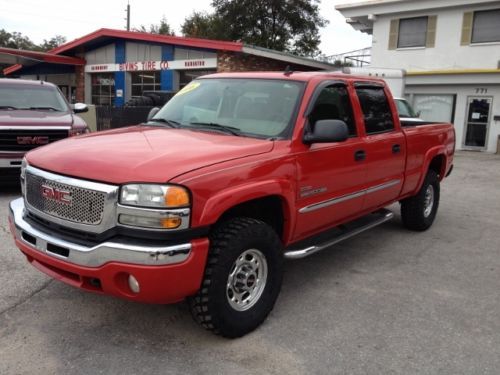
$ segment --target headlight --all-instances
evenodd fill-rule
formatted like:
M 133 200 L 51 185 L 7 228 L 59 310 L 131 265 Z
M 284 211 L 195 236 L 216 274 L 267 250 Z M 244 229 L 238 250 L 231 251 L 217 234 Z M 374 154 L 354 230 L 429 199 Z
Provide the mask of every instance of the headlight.
M 86 126 L 84 127 L 78 127 L 70 129 L 69 133 L 69 137 L 77 136 L 90 133 L 90 129 Z
M 179 186 L 169 185 L 141 184 L 128 184 L 130 185 L 125 185 L 121 188 L 120 201 L 121 204 L 141 207 L 164 208 L 173 208 L 186 207 L 190 205 L 190 199 L 188 191 L 184 188 Z
M 21 167 L 20 179 L 21 187 L 21 191 L 23 198 L 25 195 L 25 182 L 26 168 L 28 167 L 28 163 L 25 156 L 24 158 L 23 156 Z
M 167 212 L 159 214 L 155 216 L 145 216 L 149 214 L 142 212 L 127 211 L 130 213 L 123 213 L 119 214 L 119 223 L 124 225 L 144 228 L 163 229 L 186 229 L 189 224 L 189 209 L 182 209 L 180 210 L 172 210 L 172 212 Z
M 25 156 L 24 158 L 23 156 L 21 167 L 21 178 L 24 179 L 25 177 L 25 172 L 28 165 L 28 163 Z

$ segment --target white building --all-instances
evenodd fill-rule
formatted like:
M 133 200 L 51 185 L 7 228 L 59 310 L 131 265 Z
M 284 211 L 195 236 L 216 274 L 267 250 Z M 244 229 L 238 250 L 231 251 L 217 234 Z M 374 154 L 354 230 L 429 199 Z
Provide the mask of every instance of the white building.
M 496 152 L 500 133 L 500 1 L 482 0 L 375 0 L 336 6 L 354 28 L 373 35 L 371 63 L 373 67 L 406 69 L 407 75 L 405 94 L 424 119 L 434 121 L 449 121 L 455 124 L 458 149 L 472 149 Z

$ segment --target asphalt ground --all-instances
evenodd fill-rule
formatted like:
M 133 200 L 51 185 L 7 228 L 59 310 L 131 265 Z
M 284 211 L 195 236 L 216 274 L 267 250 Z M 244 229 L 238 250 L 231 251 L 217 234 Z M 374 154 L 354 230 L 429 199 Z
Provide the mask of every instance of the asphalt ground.
M 274 310 L 264 324 L 254 332 L 240 339 L 230 340 L 215 336 L 195 325 L 184 303 L 166 306 L 139 304 L 84 292 L 50 279 L 29 265 L 14 245 L 8 230 L 7 203 L 20 194 L 18 188 L 1 188 L 0 193 L 0 374 L 394 374 L 499 374 L 500 363 L 500 156 L 461 152 L 456 157 L 454 173 L 442 184 L 441 203 L 436 221 L 431 229 L 423 233 L 408 232 L 401 225 L 398 204 L 391 207 L 397 214 L 394 220 L 306 259 L 287 262 L 283 288 Z

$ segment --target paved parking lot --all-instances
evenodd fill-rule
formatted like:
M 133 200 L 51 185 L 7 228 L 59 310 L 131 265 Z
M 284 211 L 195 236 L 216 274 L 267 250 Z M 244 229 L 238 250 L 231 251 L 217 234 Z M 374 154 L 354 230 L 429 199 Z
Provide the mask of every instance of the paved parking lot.
M 442 199 L 437 221 L 426 233 L 411 233 L 401 227 L 397 204 L 392 207 L 398 214 L 393 221 L 312 257 L 288 263 L 282 293 L 272 314 L 256 332 L 235 341 L 219 338 L 203 330 L 193 322 L 185 305 L 155 306 L 133 303 L 83 292 L 50 279 L 32 268 L 15 248 L 7 228 L 7 203 L 20 193 L 17 189 L 0 189 L 0 374 L 213 374 L 474 374 L 498 374 L 500 366 L 500 156 L 475 153 L 459 153 L 456 158 L 454 173 L 442 187 Z

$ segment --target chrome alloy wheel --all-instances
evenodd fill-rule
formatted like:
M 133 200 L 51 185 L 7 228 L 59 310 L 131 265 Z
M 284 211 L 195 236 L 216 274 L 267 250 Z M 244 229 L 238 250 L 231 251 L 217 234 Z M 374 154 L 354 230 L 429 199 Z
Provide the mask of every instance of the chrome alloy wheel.
M 230 306 L 237 311 L 244 311 L 250 309 L 260 298 L 265 288 L 268 274 L 268 268 L 266 259 L 263 253 L 256 249 L 249 249 L 242 253 L 233 264 L 227 281 L 226 294 Z
M 434 196 L 435 194 L 433 185 L 429 185 L 426 190 L 424 200 L 424 217 L 426 218 L 430 216 L 431 215 L 434 204 Z

